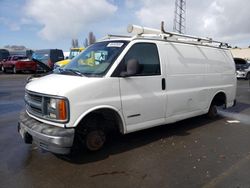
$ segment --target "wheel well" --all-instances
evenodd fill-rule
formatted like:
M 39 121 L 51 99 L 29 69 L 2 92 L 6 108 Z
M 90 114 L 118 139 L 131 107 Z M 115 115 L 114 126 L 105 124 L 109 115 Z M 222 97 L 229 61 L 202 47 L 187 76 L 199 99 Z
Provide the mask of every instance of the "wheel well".
M 224 92 L 220 92 L 218 93 L 214 96 L 214 97 L 212 101 L 212 104 L 218 106 L 226 105 L 226 96 Z
M 124 129 L 122 120 L 119 114 L 114 110 L 106 108 L 101 109 L 95 110 L 89 113 L 85 116 L 82 119 L 78 125 L 84 125 L 85 122 L 92 118 L 94 118 L 100 120 L 104 123 L 105 129 L 110 129 L 117 130 L 122 133 L 124 133 Z

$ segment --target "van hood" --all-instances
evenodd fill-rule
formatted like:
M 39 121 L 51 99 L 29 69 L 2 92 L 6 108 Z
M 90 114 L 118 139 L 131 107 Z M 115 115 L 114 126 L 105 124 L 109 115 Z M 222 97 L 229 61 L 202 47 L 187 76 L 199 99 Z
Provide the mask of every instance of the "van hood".
M 71 92 L 76 89 L 85 85 L 91 84 L 92 83 L 100 79 L 95 77 L 93 78 L 87 77 L 83 77 L 68 75 L 51 74 L 46 76 L 45 76 L 33 81 L 32 81 L 26 85 L 26 90 L 39 93 L 51 95 L 63 96 L 67 96 L 67 93 Z

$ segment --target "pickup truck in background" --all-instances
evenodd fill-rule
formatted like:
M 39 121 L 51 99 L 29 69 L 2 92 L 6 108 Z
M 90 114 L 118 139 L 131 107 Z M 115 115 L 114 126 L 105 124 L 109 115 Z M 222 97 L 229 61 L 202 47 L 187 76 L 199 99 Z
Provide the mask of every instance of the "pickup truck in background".
M 37 63 L 29 59 L 28 58 L 27 56 L 19 55 L 15 55 L 13 56 L 9 56 L 6 61 L 2 62 L 2 70 L 3 72 L 12 71 L 13 73 L 17 73 L 23 71 L 30 71 L 34 73 L 36 72 L 37 67 Z

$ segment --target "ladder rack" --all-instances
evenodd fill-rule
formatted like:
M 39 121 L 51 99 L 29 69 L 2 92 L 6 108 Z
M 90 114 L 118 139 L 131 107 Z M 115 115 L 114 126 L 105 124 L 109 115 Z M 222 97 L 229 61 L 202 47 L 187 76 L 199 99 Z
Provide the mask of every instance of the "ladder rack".
M 127 29 L 128 32 L 131 33 L 136 33 L 138 37 L 142 37 L 146 38 L 153 37 L 161 37 L 162 39 L 176 41 L 181 41 L 189 43 L 198 44 L 211 44 L 209 45 L 216 44 L 220 46 L 218 47 L 228 47 L 228 44 L 226 43 L 214 40 L 211 38 L 207 38 L 199 37 L 172 32 L 165 31 L 164 26 L 164 22 L 161 22 L 161 30 L 153 29 L 139 26 L 135 25 L 129 25 Z

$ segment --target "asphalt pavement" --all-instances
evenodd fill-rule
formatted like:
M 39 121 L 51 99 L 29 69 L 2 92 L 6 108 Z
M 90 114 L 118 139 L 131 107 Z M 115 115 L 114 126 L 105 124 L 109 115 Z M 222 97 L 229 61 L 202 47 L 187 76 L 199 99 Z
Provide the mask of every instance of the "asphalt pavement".
M 29 74 L 0 74 L 0 188 L 17 187 L 21 188 L 36 187 L 56 187 L 107 188 L 111 187 L 128 188 L 140 187 L 144 188 L 167 187 L 185 188 L 208 187 L 219 187 L 234 188 L 239 187 L 250 188 L 250 89 L 248 81 L 238 79 L 237 98 L 238 102 L 236 106 L 227 110 L 220 110 L 220 116 L 215 120 L 208 120 L 204 115 L 172 124 L 149 129 L 126 135 L 114 135 L 106 145 L 104 149 L 96 153 L 81 153 L 75 156 L 58 156 L 42 150 L 33 145 L 24 144 L 17 130 L 18 114 L 24 106 L 23 100 L 25 81 Z

